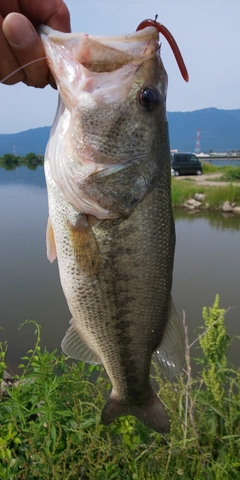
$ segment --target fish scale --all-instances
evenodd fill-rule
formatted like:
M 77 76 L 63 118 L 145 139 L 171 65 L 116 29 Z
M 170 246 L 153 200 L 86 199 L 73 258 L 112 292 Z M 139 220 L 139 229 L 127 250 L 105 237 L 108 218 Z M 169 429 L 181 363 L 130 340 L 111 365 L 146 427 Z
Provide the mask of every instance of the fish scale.
M 173 235 L 173 223 L 171 232 L 167 228 L 164 235 L 161 226 L 161 214 L 158 207 L 158 197 L 161 189 L 156 188 L 146 197 L 145 202 L 138 205 L 131 216 L 111 232 L 111 244 L 108 250 L 103 252 L 106 267 L 111 271 L 111 281 L 109 291 L 109 295 L 113 300 L 119 313 L 119 318 L 117 324 L 119 344 L 123 346 L 122 357 L 126 356 L 126 344 L 122 340 L 121 336 L 129 338 L 130 359 L 134 358 L 139 378 L 146 360 L 148 364 L 147 375 L 149 374 L 152 353 L 159 343 L 159 330 L 163 332 L 169 298 L 169 287 L 171 283 L 171 248 L 168 253 L 163 247 L 170 244 L 168 236 Z M 122 238 L 122 247 L 132 245 L 138 245 L 137 251 L 124 256 L 118 253 L 119 249 L 118 245 Z M 110 365 L 108 371 L 110 378 L 114 375 L 114 367 Z M 143 358 L 142 353 L 145 349 L 149 352 L 148 358 Z M 150 204 L 151 205 L 152 219 L 148 214 Z M 95 229 L 96 238 L 98 238 L 98 229 Z M 154 269 L 154 282 L 151 276 Z M 119 238 L 119 229 L 123 234 Z M 164 251 L 164 256 L 159 252 Z M 126 384 L 126 379 L 121 379 Z M 111 376 L 110 368 L 113 372 Z
M 71 357 L 94 364 L 103 363 L 112 384 L 112 391 L 102 413 L 102 422 L 107 425 L 122 415 L 134 415 L 149 427 L 161 433 L 169 432 L 169 421 L 161 401 L 150 383 L 150 371 L 153 353 L 164 374 L 171 377 L 181 369 L 184 353 L 181 329 L 171 298 L 172 274 L 175 243 L 175 234 L 171 200 L 170 155 L 165 101 L 166 95 L 167 77 L 159 55 L 158 35 L 154 27 L 149 27 L 132 35 L 108 38 L 85 36 L 81 34 L 61 34 L 43 26 L 42 38 L 47 58 L 60 93 L 60 101 L 45 156 L 45 172 L 48 192 L 49 216 L 47 231 L 47 253 L 51 262 L 57 257 L 61 283 L 72 317 L 69 328 L 62 342 L 62 350 Z M 152 91 L 158 101 L 152 112 L 148 108 Z M 98 64 L 95 69 L 96 48 L 101 54 L 101 72 Z M 141 106 L 140 98 L 144 89 L 147 93 L 146 105 Z M 121 54 L 121 41 L 128 54 Z M 79 63 L 83 48 L 84 66 Z M 87 57 L 92 70 L 86 71 Z M 105 57 L 107 61 L 106 71 L 102 71 Z M 132 60 L 126 65 L 127 56 Z M 120 52 L 115 60 L 117 48 Z M 59 49 L 61 42 L 64 48 Z

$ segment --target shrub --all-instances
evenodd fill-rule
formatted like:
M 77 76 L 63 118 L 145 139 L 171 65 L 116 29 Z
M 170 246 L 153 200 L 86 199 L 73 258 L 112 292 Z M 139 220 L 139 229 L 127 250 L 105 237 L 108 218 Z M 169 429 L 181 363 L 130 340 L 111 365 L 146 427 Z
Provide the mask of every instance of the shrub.
M 212 308 L 203 312 L 206 330 L 198 337 L 203 355 L 200 361 L 203 365 L 203 372 L 195 379 L 191 377 L 190 347 L 186 336 L 186 368 L 174 383 L 161 376 L 157 370 L 153 376 L 159 387 L 159 393 L 171 421 L 171 434 L 163 436 L 149 430 L 133 417 L 122 417 L 106 428 L 100 424 L 100 414 L 105 402 L 104 396 L 111 385 L 101 367 L 86 366 L 82 362 L 69 364 L 63 355 L 57 356 L 55 352 L 50 353 L 40 347 L 40 327 L 36 325 L 36 346 L 23 358 L 22 373 L 17 379 L 16 386 L 7 388 L 8 395 L 0 397 L 0 480 L 59 480 L 63 479 L 80 480 L 163 480 L 183 478 L 187 480 L 214 480 L 239 479 L 240 473 L 239 451 L 240 445 L 240 370 L 227 365 L 226 355 L 228 340 L 224 324 L 224 310 L 220 309 L 218 296 Z M 6 345 L 2 342 L 0 353 L 0 374 L 6 367 Z M 93 373 L 95 377 L 94 385 L 91 380 Z

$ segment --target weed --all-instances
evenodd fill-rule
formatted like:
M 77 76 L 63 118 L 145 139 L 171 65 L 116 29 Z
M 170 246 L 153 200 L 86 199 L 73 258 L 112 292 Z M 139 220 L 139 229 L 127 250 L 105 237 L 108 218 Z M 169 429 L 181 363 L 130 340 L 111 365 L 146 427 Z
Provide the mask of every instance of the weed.
M 193 181 L 178 180 L 174 178 L 172 178 L 172 203 L 174 207 L 183 205 L 185 201 L 193 197 L 195 193 L 204 193 L 206 189 L 202 186 L 198 185 Z
M 186 368 L 174 383 L 161 376 L 157 370 L 153 380 L 159 385 L 159 393 L 171 421 L 171 434 L 163 436 L 149 430 L 133 417 L 121 417 L 108 427 L 101 425 L 100 416 L 105 400 L 106 392 L 109 388 L 109 382 L 101 367 L 86 367 L 82 362 L 69 364 L 63 355 L 59 356 L 40 348 L 40 327 L 34 322 L 36 338 L 35 346 L 25 356 L 21 365 L 22 373 L 14 387 L 8 388 L 8 396 L 0 397 L 0 480 L 59 480 L 63 479 L 76 480 L 174 480 L 180 478 L 187 480 L 224 480 L 228 478 L 236 480 L 240 477 L 239 449 L 240 445 L 240 370 L 227 365 L 226 354 L 229 342 L 224 325 L 225 311 L 219 308 L 219 300 L 217 296 L 213 308 L 203 310 L 206 330 L 196 339 L 201 345 L 203 370 L 196 378 L 192 378 L 190 354 L 192 345 L 188 345 L 187 328 L 185 324 L 186 342 Z M 6 367 L 6 345 L 2 343 L 0 353 L 0 374 Z M 90 381 L 92 373 L 96 376 L 94 384 Z
M 219 167 L 210 163 L 204 162 L 202 162 L 202 172 L 203 174 L 219 172 L 222 170 L 222 167 Z
M 225 167 L 222 178 L 222 180 L 227 181 L 233 182 L 234 181 L 240 181 L 240 167 L 232 167 L 229 166 Z
M 208 189 L 206 193 L 206 200 L 209 204 L 210 208 L 221 208 L 221 207 L 226 199 L 227 200 L 232 203 L 236 203 L 240 206 L 240 187 L 229 184 L 229 185 L 218 187 L 213 187 Z

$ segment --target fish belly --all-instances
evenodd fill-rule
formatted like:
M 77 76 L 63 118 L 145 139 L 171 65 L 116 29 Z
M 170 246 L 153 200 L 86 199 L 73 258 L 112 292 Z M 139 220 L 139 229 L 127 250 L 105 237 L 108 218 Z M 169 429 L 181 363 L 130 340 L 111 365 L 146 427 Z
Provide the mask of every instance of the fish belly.
M 48 178 L 49 211 L 55 239 L 61 282 L 73 319 L 74 328 L 82 340 L 103 364 L 112 383 L 113 388 L 111 396 L 103 412 L 103 423 L 109 423 L 121 414 L 134 414 L 146 424 L 158 431 L 168 431 L 169 423 L 161 403 L 150 385 L 150 370 L 152 353 L 159 346 L 165 328 L 171 289 L 175 235 L 169 191 L 169 186 L 159 182 L 135 208 L 127 219 L 105 220 L 92 226 L 87 217 L 65 200 L 52 180 Z M 154 415 L 159 419 L 148 420 L 146 412 L 141 413 L 142 405 L 149 411 L 149 404 L 159 405 Z

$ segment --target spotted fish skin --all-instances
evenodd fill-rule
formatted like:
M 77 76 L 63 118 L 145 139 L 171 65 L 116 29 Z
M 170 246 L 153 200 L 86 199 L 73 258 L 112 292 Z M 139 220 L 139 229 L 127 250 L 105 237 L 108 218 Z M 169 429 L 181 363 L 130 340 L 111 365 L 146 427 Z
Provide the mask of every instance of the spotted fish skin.
M 57 256 L 62 287 L 73 318 L 62 344 L 63 351 L 71 357 L 92 363 L 103 363 L 112 384 L 112 391 L 102 413 L 102 423 L 108 424 L 121 415 L 133 414 L 149 427 L 160 433 L 169 432 L 169 421 L 162 404 L 150 383 L 150 370 L 153 352 L 157 351 L 160 368 L 170 376 L 176 372 L 183 356 L 181 332 L 171 299 L 172 276 L 175 242 L 175 233 L 171 202 L 170 156 L 166 107 L 167 76 L 159 55 L 158 35 L 154 27 L 150 27 L 130 35 L 110 38 L 90 37 L 83 34 L 61 34 L 43 26 L 41 35 L 49 65 L 55 78 L 60 95 L 60 100 L 45 156 L 45 171 L 48 191 L 49 217 L 47 232 L 47 245 L 48 257 L 52 262 Z M 152 111 L 146 110 L 139 102 L 140 92 L 153 87 L 158 93 L 158 106 Z

